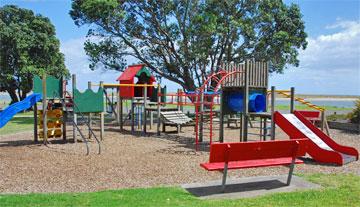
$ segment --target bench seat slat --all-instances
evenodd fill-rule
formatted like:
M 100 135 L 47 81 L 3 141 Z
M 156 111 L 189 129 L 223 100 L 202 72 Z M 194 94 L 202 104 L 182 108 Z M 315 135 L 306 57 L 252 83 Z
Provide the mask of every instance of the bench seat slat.
M 234 161 L 230 161 L 228 164 L 228 169 L 236 169 L 249 168 L 262 167 L 273 166 L 286 165 L 290 165 L 293 158 L 289 157 L 283 157 L 281 158 L 262 159 L 252 160 Z M 224 162 L 215 162 L 211 163 L 201 163 L 200 166 L 209 171 L 216 171 L 223 170 L 224 168 Z M 295 159 L 295 164 L 299 164 L 303 163 L 303 161 L 299 159 Z

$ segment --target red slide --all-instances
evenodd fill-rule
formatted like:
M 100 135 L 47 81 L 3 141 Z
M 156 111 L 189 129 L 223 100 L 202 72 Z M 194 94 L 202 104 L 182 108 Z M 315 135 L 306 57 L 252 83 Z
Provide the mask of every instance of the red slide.
M 333 140 L 310 122 L 298 111 L 295 111 L 294 114 L 282 114 L 278 112 L 275 112 L 274 117 L 275 123 L 292 139 L 307 138 L 311 140 L 309 143 L 308 141 L 307 152 L 315 161 L 323 163 L 327 163 L 341 165 L 346 164 L 350 162 L 358 160 L 359 156 L 358 151 L 354 148 L 340 145 Z

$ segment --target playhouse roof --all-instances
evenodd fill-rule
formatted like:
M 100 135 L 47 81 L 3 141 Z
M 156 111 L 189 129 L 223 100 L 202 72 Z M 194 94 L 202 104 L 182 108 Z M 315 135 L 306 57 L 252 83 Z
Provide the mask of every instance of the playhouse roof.
M 135 64 L 137 65 L 132 65 L 125 69 L 125 70 L 117 79 L 117 81 L 127 81 L 125 80 L 133 81 L 133 78 L 136 77 L 140 76 L 140 74 L 144 72 L 149 77 L 154 81 L 155 81 L 155 77 L 146 69 L 146 65 L 144 64 Z

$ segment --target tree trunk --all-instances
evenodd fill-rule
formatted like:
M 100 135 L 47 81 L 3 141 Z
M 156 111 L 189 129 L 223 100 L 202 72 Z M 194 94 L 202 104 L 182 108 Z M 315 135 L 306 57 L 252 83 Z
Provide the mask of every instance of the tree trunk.
M 19 99 L 16 93 L 16 89 L 14 88 L 5 88 L 8 93 L 10 96 L 11 100 L 11 104 L 15 103 L 19 101 Z

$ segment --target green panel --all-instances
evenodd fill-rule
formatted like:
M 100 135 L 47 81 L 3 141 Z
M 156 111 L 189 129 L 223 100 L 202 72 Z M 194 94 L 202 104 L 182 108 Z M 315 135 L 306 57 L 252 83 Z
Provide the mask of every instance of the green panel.
M 75 89 L 74 90 L 73 94 L 75 106 L 74 105 L 74 110 L 77 114 L 78 112 L 85 113 L 90 113 L 103 112 L 104 110 L 104 90 L 101 88 L 99 88 L 98 92 L 95 93 L 95 92 L 89 89 L 82 93 L 79 90 Z
M 158 88 L 155 88 L 154 86 L 152 96 L 150 97 L 150 101 L 153 102 L 157 102 L 158 96 Z M 161 98 L 161 102 L 165 102 L 166 100 L 166 95 L 167 90 L 165 85 L 162 89 L 161 87 L 161 94 L 165 95 L 165 96 L 162 96 Z
M 52 76 L 47 76 L 46 81 L 47 98 L 62 98 L 62 94 L 63 88 L 62 79 L 58 79 Z M 33 92 L 35 93 L 39 93 L 43 95 L 42 92 L 42 79 L 38 76 L 34 76 L 33 81 Z
M 152 75 L 148 69 L 145 68 L 147 67 L 142 67 L 136 74 L 135 76 L 137 77 L 141 77 L 139 76 L 143 73 L 145 73 L 147 77 L 151 77 Z

